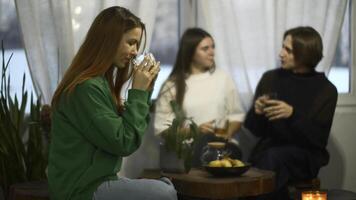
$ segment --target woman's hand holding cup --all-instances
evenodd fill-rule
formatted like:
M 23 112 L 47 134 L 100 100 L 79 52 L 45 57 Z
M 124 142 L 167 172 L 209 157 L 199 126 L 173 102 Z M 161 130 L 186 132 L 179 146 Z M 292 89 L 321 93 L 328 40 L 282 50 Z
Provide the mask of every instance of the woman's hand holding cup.
M 143 60 L 139 62 L 141 63 L 133 62 L 134 66 L 133 77 L 132 88 L 135 89 L 139 89 L 147 91 L 148 90 L 152 90 L 156 79 L 158 74 L 160 70 L 160 62 L 156 62 L 152 54 L 146 54 Z
M 198 127 L 200 132 L 204 134 L 210 134 L 214 133 L 214 131 L 215 125 L 214 127 L 215 120 L 211 120 L 211 121 L 206 122 L 199 125 L 199 127 Z

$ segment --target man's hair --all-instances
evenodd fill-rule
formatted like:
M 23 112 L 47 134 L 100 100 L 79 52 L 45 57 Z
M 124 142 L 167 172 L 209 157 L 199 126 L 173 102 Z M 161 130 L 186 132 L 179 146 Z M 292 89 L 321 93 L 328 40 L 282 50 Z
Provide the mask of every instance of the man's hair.
M 287 30 L 284 34 L 284 40 L 289 34 L 292 38 L 292 45 L 294 58 L 297 65 L 302 65 L 311 68 L 315 68 L 322 58 L 323 56 L 323 46 L 321 36 L 314 28 L 306 26 L 308 27 L 298 27 Z

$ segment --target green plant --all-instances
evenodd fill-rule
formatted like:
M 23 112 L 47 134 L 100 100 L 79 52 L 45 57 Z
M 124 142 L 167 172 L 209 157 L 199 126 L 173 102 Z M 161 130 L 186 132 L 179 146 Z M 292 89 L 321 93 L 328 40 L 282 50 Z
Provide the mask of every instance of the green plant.
M 170 104 L 173 111 L 175 115 L 175 117 L 172 122 L 172 124 L 169 124 L 169 128 L 165 130 L 162 134 L 162 138 L 164 139 L 164 143 L 165 149 L 169 152 L 175 152 L 178 158 L 184 160 L 185 169 L 189 171 L 191 167 L 192 157 L 195 143 L 199 138 L 199 130 L 197 124 L 190 118 L 186 117 L 184 112 L 179 105 L 175 101 L 171 101 Z
M 39 97 L 36 102 L 33 99 L 33 95 L 31 93 L 30 106 L 30 113 L 28 117 L 25 112 L 28 98 L 28 92 L 24 89 L 26 77 L 24 73 L 23 78 L 21 96 L 21 102 L 19 102 L 16 94 L 12 97 L 10 94 L 10 74 L 6 73 L 13 54 L 5 62 L 5 51 L 2 41 L 1 45 L 2 61 L 1 88 L 0 97 L 0 185 L 3 189 L 6 196 L 7 195 L 10 184 L 35 180 L 42 180 L 46 179 L 47 156 L 47 147 L 46 142 L 44 142 L 43 132 L 40 125 L 41 103 Z

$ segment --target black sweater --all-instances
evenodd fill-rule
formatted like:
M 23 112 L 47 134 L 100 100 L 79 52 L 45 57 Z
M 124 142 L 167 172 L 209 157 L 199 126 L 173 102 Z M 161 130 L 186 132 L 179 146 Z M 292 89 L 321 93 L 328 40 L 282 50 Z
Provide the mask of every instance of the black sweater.
M 287 119 L 283 119 L 274 121 L 270 121 L 263 115 L 257 115 L 254 111 L 253 103 L 246 117 L 244 125 L 255 135 L 265 139 L 269 138 L 274 145 L 294 145 L 300 147 L 309 151 L 316 161 L 316 164 L 322 166 L 327 164 L 329 160 L 329 156 L 326 147 L 332 123 L 338 95 L 335 86 L 326 78 L 324 74 L 314 71 L 310 73 L 302 74 L 296 74 L 282 68 L 266 71 L 257 86 L 254 98 L 254 102 L 258 96 L 268 93 L 273 92 L 278 94 L 278 99 L 284 101 L 293 107 L 293 115 Z

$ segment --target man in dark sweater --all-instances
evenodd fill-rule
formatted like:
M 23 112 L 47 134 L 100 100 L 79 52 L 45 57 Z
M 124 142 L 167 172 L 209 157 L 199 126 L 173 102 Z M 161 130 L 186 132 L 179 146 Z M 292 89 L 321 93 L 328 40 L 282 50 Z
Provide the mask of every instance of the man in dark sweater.
M 316 177 L 320 168 L 328 163 L 329 159 L 329 155 L 326 148 L 337 100 L 337 91 L 334 85 L 325 77 L 324 73 L 316 72 L 315 67 L 322 58 L 322 41 L 319 33 L 310 27 L 299 27 L 288 30 L 284 34 L 284 39 L 282 48 L 279 55 L 281 60 L 281 68 L 268 71 L 264 73 L 256 88 L 253 104 L 246 117 L 244 125 L 255 135 L 261 138 L 252 153 L 249 161 L 255 166 L 262 169 L 273 170 L 276 174 L 276 189 L 273 193 L 260 198 L 263 199 L 289 199 L 287 187 L 288 182 L 312 178 Z

